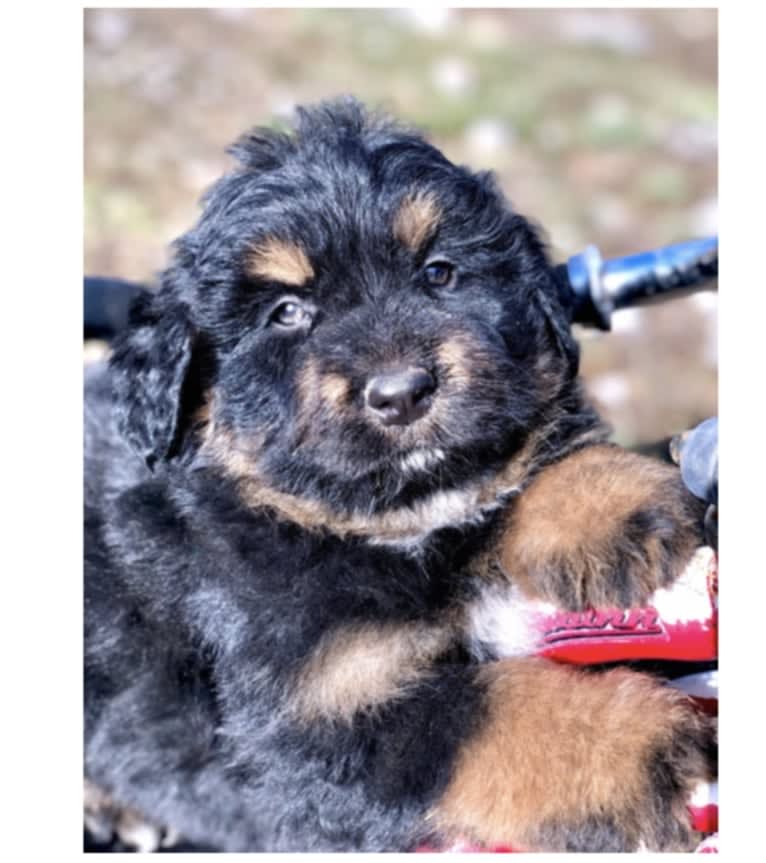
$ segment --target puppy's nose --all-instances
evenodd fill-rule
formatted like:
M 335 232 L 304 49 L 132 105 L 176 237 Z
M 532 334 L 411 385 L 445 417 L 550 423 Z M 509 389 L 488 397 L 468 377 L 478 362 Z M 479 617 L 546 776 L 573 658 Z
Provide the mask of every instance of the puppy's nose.
M 407 425 L 421 417 L 429 410 L 431 401 L 430 396 L 436 388 L 436 384 L 432 376 L 423 368 L 408 368 L 389 372 L 375 376 L 369 381 L 366 391 L 366 400 L 368 406 L 377 419 L 385 425 Z

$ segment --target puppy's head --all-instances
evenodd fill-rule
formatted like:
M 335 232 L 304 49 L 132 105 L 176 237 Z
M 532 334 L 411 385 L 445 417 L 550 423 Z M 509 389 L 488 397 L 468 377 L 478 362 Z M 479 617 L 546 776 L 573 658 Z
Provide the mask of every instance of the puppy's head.
M 422 138 L 345 100 L 298 112 L 297 126 L 289 135 L 259 129 L 240 140 L 232 150 L 241 167 L 221 179 L 207 194 L 199 223 L 177 242 L 174 262 L 150 306 L 138 313 L 134 328 L 115 353 L 114 364 L 124 430 L 150 462 L 181 450 L 193 417 L 204 419 L 202 455 L 252 489 L 261 488 L 271 502 L 288 501 L 318 522 L 380 516 L 488 482 L 522 450 L 540 419 L 576 374 L 577 351 L 558 303 L 544 247 L 530 224 L 511 209 L 489 175 L 455 166 Z

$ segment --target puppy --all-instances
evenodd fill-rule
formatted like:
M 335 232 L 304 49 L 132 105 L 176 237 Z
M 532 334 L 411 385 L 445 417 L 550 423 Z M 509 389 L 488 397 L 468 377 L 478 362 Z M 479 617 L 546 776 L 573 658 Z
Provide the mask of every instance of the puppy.
M 567 608 L 638 604 L 677 576 L 701 540 L 699 507 L 682 486 L 678 471 L 605 444 L 606 432 L 577 385 L 578 355 L 543 244 L 533 227 L 507 204 L 491 176 L 454 165 L 421 137 L 347 99 L 300 111 L 291 134 L 256 129 L 232 147 L 240 166 L 212 186 L 197 224 L 179 240 L 158 292 L 140 301 L 107 369 L 90 368 L 86 385 L 86 638 L 85 771 L 90 787 L 190 841 L 227 851 L 393 851 L 458 836 L 551 851 L 686 850 L 695 844 L 685 807 L 690 788 L 712 770 L 713 732 L 683 697 L 647 676 L 625 670 L 588 673 L 531 658 L 501 656 L 476 617 L 488 595 L 541 597 Z

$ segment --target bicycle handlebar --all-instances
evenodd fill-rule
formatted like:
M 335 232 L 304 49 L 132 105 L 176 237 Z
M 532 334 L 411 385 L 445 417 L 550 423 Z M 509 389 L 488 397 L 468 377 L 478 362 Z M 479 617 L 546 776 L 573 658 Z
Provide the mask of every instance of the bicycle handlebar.
M 567 263 L 555 268 L 562 302 L 569 309 L 571 321 L 609 331 L 613 312 L 622 308 L 673 298 L 699 290 L 710 289 L 718 274 L 718 237 L 710 237 L 689 241 L 646 252 L 603 261 L 596 246 L 588 246 L 582 253 L 572 256 Z

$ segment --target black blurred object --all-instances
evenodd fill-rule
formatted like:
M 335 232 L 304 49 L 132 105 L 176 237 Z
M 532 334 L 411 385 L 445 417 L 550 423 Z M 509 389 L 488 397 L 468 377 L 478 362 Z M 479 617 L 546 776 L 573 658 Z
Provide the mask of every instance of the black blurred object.
M 673 438 L 671 442 L 671 454 L 675 462 L 680 464 L 683 479 L 686 485 L 694 495 L 710 503 L 718 504 L 718 421 L 716 417 L 705 420 L 693 429 Z
M 101 277 L 86 277 L 84 279 L 84 338 L 110 340 L 118 333 L 125 329 L 128 323 L 130 307 L 135 299 L 149 290 L 143 285 L 121 279 Z
M 651 251 L 603 261 L 596 246 L 590 246 L 555 269 L 561 301 L 568 310 L 573 322 L 610 331 L 612 313 L 620 309 L 668 299 L 673 299 L 696 291 L 713 289 L 718 277 L 718 237 L 710 237 L 703 239 L 696 239 Z
M 673 438 L 670 444 L 670 450 L 673 461 L 680 465 L 683 480 L 688 489 L 697 497 L 709 503 L 705 518 L 706 538 L 709 544 L 717 550 L 718 527 L 718 418 L 714 417 L 706 420 L 693 429 Z

